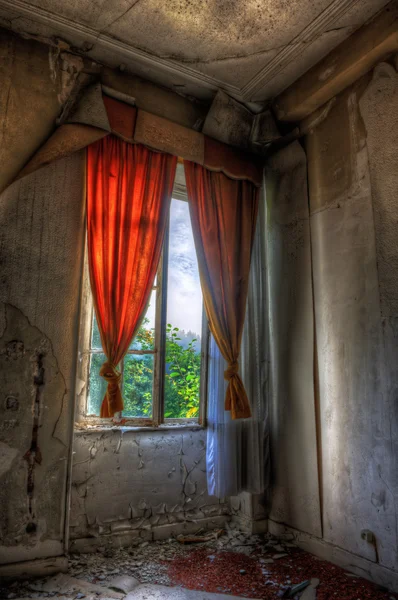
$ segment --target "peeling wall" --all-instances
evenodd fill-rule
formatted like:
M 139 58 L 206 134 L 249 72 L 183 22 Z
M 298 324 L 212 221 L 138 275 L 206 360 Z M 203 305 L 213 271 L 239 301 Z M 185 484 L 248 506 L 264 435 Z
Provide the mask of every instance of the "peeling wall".
M 398 76 L 392 64 L 381 64 L 374 71 L 339 96 L 327 117 L 307 138 L 316 334 L 318 387 L 321 491 L 324 541 L 393 570 L 398 571 L 398 464 L 398 370 L 397 365 L 398 323 L 398 252 L 397 233 L 398 211 Z M 361 539 L 361 531 L 365 529 L 373 531 L 376 545 Z
M 167 538 L 182 533 L 196 532 L 201 528 L 216 528 L 224 525 L 230 511 L 226 503 L 208 495 L 205 470 L 206 436 L 205 430 L 195 428 L 189 429 L 138 431 L 121 430 L 83 431 L 76 432 L 74 450 L 71 517 L 71 549 L 86 550 L 99 545 L 126 545 L 138 540 Z
M 67 465 L 72 421 L 71 411 L 74 395 L 84 217 L 83 204 L 84 154 L 77 154 L 71 158 L 56 163 L 10 186 L 0 197 L 0 452 L 1 460 L 0 487 L 0 564 L 63 554 Z
M 68 453 L 70 449 L 78 337 L 84 230 L 84 152 L 53 164 L 8 187 L 0 196 L 0 505 L 0 563 L 15 562 L 63 554 Z M 229 511 L 227 504 L 207 496 L 205 469 L 205 431 L 198 429 L 146 432 L 78 432 L 76 436 L 72 494 L 71 535 L 87 545 L 110 533 L 118 533 L 111 538 L 116 545 L 135 537 L 159 537 L 223 524 Z M 67 52 L 60 42 L 51 47 L 32 40 L 26 40 L 0 29 L 0 78 L 4 84 L 0 90 L 0 191 L 12 180 L 34 151 L 50 134 L 69 96 L 75 94 L 78 75 L 83 67 L 83 60 Z M 151 106 L 153 111 L 191 126 L 200 121 L 201 112 L 195 103 L 133 77 L 105 69 L 101 75 L 105 83 L 137 96 L 137 103 Z
M 83 60 L 79 57 L 64 53 L 59 47 L 51 47 L 32 40 L 27 40 L 0 28 L 0 166 L 0 192 L 11 182 L 31 156 L 49 136 L 55 125 L 55 119 L 59 116 L 63 104 L 67 99 L 75 84 L 78 73 L 83 69 Z

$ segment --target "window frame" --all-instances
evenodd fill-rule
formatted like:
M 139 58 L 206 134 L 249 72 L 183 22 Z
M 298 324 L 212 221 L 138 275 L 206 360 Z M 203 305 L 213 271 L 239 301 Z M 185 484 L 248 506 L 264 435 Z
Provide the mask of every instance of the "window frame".
M 81 299 L 80 325 L 76 385 L 77 406 L 76 411 L 76 427 L 112 427 L 119 426 L 136 428 L 190 426 L 205 426 L 206 422 L 207 393 L 208 385 L 208 354 L 210 334 L 204 306 L 202 312 L 200 392 L 199 397 L 199 417 L 192 418 L 164 419 L 165 366 L 166 344 L 168 263 L 169 251 L 169 212 L 155 287 L 156 293 L 155 324 L 155 342 L 153 351 L 145 351 L 129 350 L 126 355 L 152 354 L 154 358 L 154 368 L 152 402 L 152 418 L 128 417 L 118 414 L 111 418 L 102 418 L 98 416 L 87 414 L 87 405 L 89 392 L 90 360 L 92 354 L 103 353 L 99 350 L 92 352 L 91 345 L 93 314 L 93 302 L 90 285 L 87 254 L 87 235 L 85 239 L 85 245 Z M 182 163 L 178 165 L 173 189 L 172 198 L 188 202 Z

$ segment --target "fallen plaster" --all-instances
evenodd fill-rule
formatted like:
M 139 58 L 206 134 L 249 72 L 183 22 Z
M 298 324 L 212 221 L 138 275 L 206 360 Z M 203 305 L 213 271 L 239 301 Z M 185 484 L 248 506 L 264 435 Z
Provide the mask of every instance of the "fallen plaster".
M 140 585 L 127 596 L 128 600 L 146 600 L 150 598 L 153 600 L 243 600 L 243 598 L 241 597 L 209 592 L 199 591 L 173 587 L 172 588 L 164 586 L 149 584 Z
M 134 547 L 113 549 L 103 546 L 95 553 L 70 555 L 68 574 L 27 582 L 10 581 L 0 586 L 0 597 L 12 598 L 36 598 L 57 596 L 66 599 L 86 599 L 140 600 L 145 598 L 173 598 L 209 600 L 225 600 L 240 597 L 273 600 L 277 598 L 290 598 L 296 600 L 328 600 L 335 597 L 350 600 L 396 600 L 396 595 L 346 571 L 297 548 L 288 533 L 279 538 L 268 534 L 264 536 L 245 535 L 232 524 L 218 537 L 204 543 L 185 545 L 174 539 L 152 543 L 144 542 Z
M 115 580 L 110 581 L 108 587 L 104 587 L 73 578 L 67 575 L 59 575 L 43 582 L 33 583 L 30 588 L 39 592 L 54 594 L 59 593 L 65 596 L 79 599 L 88 595 L 105 600 L 111 599 L 120 600 L 124 597 L 128 600 L 146 600 L 149 598 L 155 600 L 240 600 L 237 596 L 209 593 L 202 591 L 198 591 L 149 583 L 140 584 L 137 579 L 129 577 L 119 577 Z M 126 590 L 121 592 L 114 589 L 121 585 Z

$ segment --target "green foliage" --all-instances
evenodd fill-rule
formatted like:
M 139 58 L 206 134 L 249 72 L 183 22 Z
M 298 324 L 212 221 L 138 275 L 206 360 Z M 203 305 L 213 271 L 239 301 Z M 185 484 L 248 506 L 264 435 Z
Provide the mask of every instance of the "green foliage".
M 124 359 L 123 380 L 123 391 L 124 405 L 123 416 L 128 417 L 136 417 L 151 418 L 152 414 L 152 398 L 154 359 L 153 355 L 135 355 L 127 354 Z M 142 350 L 150 350 L 154 348 L 154 331 L 145 327 L 150 321 L 145 317 L 134 341 L 134 348 Z
M 200 376 L 201 357 L 195 345 L 198 339 L 193 338 L 185 348 L 180 344 L 181 338 L 179 329 L 167 323 L 166 332 L 166 363 L 165 386 L 165 418 L 193 418 L 198 416 L 199 412 Z
M 124 362 L 123 385 L 123 391 L 124 405 L 123 416 L 128 417 L 138 417 L 151 418 L 152 414 L 152 397 L 153 375 L 153 355 L 145 355 L 141 356 L 133 355 L 126 355 Z
M 199 408 L 200 373 L 201 359 L 200 352 L 197 347 L 198 339 L 192 336 L 190 331 L 189 335 L 168 323 L 166 330 L 166 362 L 165 385 L 165 418 L 193 418 L 198 416 Z M 126 355 L 124 363 L 123 380 L 123 395 L 125 406 L 123 415 L 127 417 L 139 417 L 150 418 L 152 414 L 153 373 L 154 361 L 153 355 Z M 135 349 L 148 350 L 154 348 L 154 329 L 146 329 L 149 320 L 145 319 L 136 337 Z

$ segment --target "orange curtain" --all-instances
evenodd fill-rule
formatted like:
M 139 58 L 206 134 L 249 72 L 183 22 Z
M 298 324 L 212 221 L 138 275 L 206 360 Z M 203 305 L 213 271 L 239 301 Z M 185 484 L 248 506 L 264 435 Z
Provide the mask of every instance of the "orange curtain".
M 251 255 L 258 207 L 259 191 L 251 182 L 231 179 L 222 173 L 212 172 L 201 166 L 189 161 L 184 161 L 185 171 L 191 218 L 205 308 L 211 332 L 223 356 L 229 365 L 223 376 L 228 382 L 224 409 L 231 411 L 232 419 L 251 417 L 250 405 L 243 383 L 238 372 L 239 368 L 238 361 L 246 309 Z
M 107 391 L 101 407 L 101 417 L 111 417 L 124 407 L 120 388 L 121 374 L 117 368 L 138 329 L 151 292 L 160 256 L 168 214 L 176 167 L 176 157 L 151 151 L 144 146 L 127 143 L 110 135 L 89 146 L 87 154 L 87 209 L 88 251 L 90 278 L 95 310 L 106 360 L 99 373 L 108 383 Z

